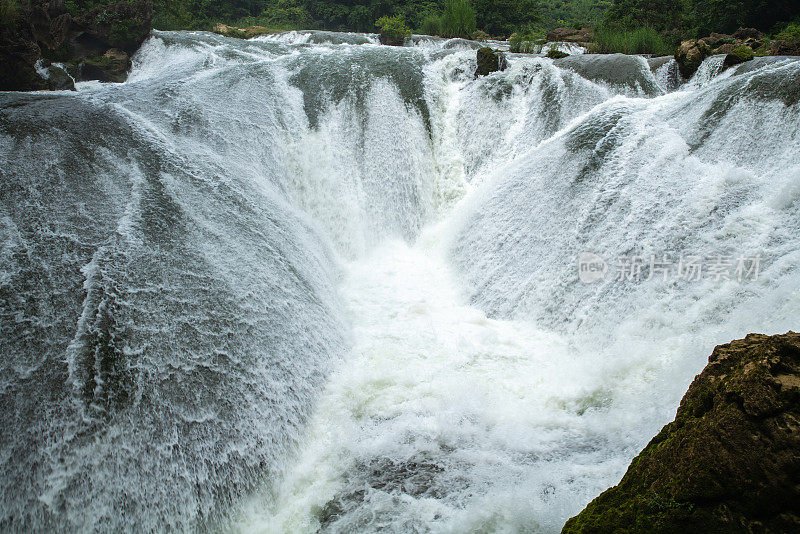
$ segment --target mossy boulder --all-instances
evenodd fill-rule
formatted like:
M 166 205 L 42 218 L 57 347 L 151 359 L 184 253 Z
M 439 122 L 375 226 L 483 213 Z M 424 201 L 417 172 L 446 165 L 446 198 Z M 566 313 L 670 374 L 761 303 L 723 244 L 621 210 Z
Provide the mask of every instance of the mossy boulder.
M 800 532 L 800 334 L 790 332 L 784 335 L 769 336 L 757 334 L 715 348 L 705 369 L 694 380 L 682 400 L 674 421 L 665 426 L 633 461 L 619 484 L 605 491 L 565 524 L 561 534 L 587 533 L 705 533 Z
M 569 56 L 570 54 L 564 52 L 556 48 L 552 48 L 547 52 L 546 56 L 549 58 L 554 59 L 559 59 L 564 58 Z
M 117 49 L 110 49 L 104 55 L 85 60 L 80 68 L 79 80 L 98 80 L 104 82 L 115 82 L 120 83 L 126 81 L 128 72 L 131 67 L 131 62 L 130 58 L 124 51 Z
M 379 42 L 384 45 L 397 46 L 403 46 L 406 38 L 413 34 L 406 24 L 404 17 L 400 15 L 394 16 L 384 16 L 377 20 L 375 24 L 379 29 Z
M 752 60 L 754 57 L 754 52 L 750 47 L 743 45 L 735 47 L 731 52 L 726 55 L 724 62 L 724 67 L 729 67 Z
M 475 77 L 488 75 L 493 72 L 505 70 L 506 66 L 506 62 L 503 54 L 489 47 L 482 47 L 477 50 L 477 66 L 475 74 Z

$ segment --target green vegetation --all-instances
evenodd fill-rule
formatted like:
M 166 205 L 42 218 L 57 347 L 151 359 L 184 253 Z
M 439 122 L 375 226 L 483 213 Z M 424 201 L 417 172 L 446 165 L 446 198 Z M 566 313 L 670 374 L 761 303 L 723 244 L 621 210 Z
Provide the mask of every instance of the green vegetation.
M 800 46 L 800 22 L 790 24 L 775 36 L 777 40 L 782 40 L 793 46 Z
M 663 36 L 648 26 L 644 26 L 633 30 L 617 29 L 610 29 L 606 27 L 601 27 L 596 30 L 594 35 L 595 45 L 595 52 L 606 53 L 671 55 L 674 47 L 667 44 Z
M 525 33 L 514 33 L 509 38 L 509 51 L 513 53 L 538 53 L 545 42 L 545 35 L 541 32 L 527 32 Z
M 547 51 L 546 56 L 551 59 L 559 59 L 570 56 L 569 55 L 569 54 L 562 51 L 557 48 L 559 47 L 554 47 Z
M 439 31 L 437 34 L 443 37 L 454 37 L 469 38 L 476 29 L 476 14 L 474 9 L 468 0 L 445 0 L 444 10 L 439 20 Z
M 390 16 L 392 17 L 385 16 L 380 18 L 375 24 L 380 29 L 380 39 L 381 43 L 402 46 L 406 37 L 411 36 L 411 30 L 408 28 L 402 15 Z
M 15 0 L 0 0 L 0 27 L 11 27 L 15 25 L 19 19 L 20 14 L 19 9 L 19 3 Z
M 474 0 L 477 27 L 494 36 L 508 36 L 515 31 L 528 30 L 541 19 L 537 0 Z
M 619 29 L 632 29 L 648 26 L 668 36 L 681 37 L 702 37 L 713 32 L 724 33 L 731 33 L 742 27 L 751 27 L 766 32 L 774 32 L 800 15 L 800 4 L 794 0 L 745 0 L 733 1 L 711 0 L 614 0 L 612 5 L 607 9 L 602 24 L 607 27 Z

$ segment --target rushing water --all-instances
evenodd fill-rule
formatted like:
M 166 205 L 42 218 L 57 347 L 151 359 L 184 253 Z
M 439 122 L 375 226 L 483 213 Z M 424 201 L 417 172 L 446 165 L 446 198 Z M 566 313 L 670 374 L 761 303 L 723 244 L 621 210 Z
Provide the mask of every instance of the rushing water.
M 379 47 L 373 35 L 296 32 L 244 41 L 204 33 L 156 32 L 136 57 L 127 84 L 80 83 L 78 93 L 0 94 L 0 349 L 0 487 L 0 528 L 98 530 L 230 529 L 247 532 L 553 532 L 602 490 L 618 481 L 633 456 L 667 420 L 714 345 L 754 331 L 776 333 L 795 328 L 800 305 L 800 90 L 800 60 L 769 57 L 721 72 L 719 58 L 709 58 L 693 80 L 679 87 L 673 60 L 581 55 L 558 60 L 511 54 L 509 70 L 475 80 L 475 42 L 416 38 L 406 48 Z M 664 266 L 690 254 L 702 256 L 706 273 L 698 280 L 677 278 Z M 607 261 L 607 277 L 582 284 L 576 259 L 582 252 Z M 637 256 L 644 267 L 620 280 L 612 271 Z M 739 259 L 759 259 L 758 273 L 735 271 Z M 725 263 L 730 278 L 709 275 Z

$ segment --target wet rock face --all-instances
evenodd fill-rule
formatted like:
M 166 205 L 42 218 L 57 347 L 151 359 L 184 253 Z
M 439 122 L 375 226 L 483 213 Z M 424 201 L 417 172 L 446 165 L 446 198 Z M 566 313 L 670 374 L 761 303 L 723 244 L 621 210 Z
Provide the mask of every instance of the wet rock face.
M 82 79 L 98 79 L 102 81 L 125 81 L 129 60 L 118 60 L 118 50 L 130 57 L 149 35 L 153 13 L 151 0 L 123 0 L 106 4 L 79 15 L 71 15 L 61 0 L 33 0 L 22 7 L 17 17 L 0 27 L 0 62 L 6 67 L 0 75 L 0 90 L 20 90 L 61 89 L 70 84 L 59 78 L 55 82 L 37 73 L 36 62 L 41 58 L 63 63 L 69 68 L 82 73 Z M 118 70 L 124 63 L 125 68 L 120 76 Z
M 505 70 L 506 66 L 505 58 L 500 52 L 496 51 L 489 47 L 483 47 L 477 50 L 477 67 L 475 76 L 484 76 L 489 74 L 492 72 Z
M 769 336 L 757 334 L 715 348 L 705 369 L 695 379 L 681 402 L 675 420 L 664 427 L 632 462 L 620 484 L 603 492 L 578 515 L 567 522 L 561 533 L 645 532 L 800 532 L 800 334 L 790 332 L 784 335 Z
M 131 61 L 128 55 L 124 51 L 112 48 L 102 55 L 94 58 L 86 59 L 82 64 L 80 70 L 79 80 L 98 80 L 104 82 L 123 82 L 127 79 L 127 74 L 131 66 Z

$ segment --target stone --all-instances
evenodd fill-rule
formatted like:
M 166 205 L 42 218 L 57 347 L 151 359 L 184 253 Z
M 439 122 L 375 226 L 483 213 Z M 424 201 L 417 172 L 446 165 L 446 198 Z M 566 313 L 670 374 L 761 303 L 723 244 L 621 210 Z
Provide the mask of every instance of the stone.
M 477 68 L 475 73 L 475 77 L 488 75 L 492 72 L 505 70 L 506 66 L 505 58 L 500 52 L 496 51 L 489 47 L 483 47 L 477 50 Z
M 783 335 L 750 334 L 745 338 L 715 348 L 705 369 L 695 378 L 681 402 L 674 421 L 666 425 L 631 463 L 620 483 L 604 492 L 565 524 L 561 534 L 627 532 L 667 533 L 682 532 L 800 532 L 800 359 L 800 334 L 790 332 Z

